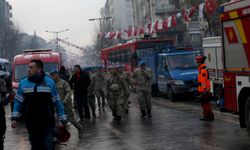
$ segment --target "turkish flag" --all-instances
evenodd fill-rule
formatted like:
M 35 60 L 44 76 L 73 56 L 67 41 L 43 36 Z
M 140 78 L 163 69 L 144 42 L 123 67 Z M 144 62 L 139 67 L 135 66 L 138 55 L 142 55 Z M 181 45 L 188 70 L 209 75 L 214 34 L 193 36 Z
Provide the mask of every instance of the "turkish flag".
M 115 37 L 115 39 L 121 39 L 121 31 L 117 31 Z
M 171 21 L 173 23 L 171 23 L 173 27 L 176 27 L 177 25 L 177 16 L 175 15 L 173 15 Z
M 183 8 L 182 11 L 182 15 L 185 21 L 188 22 L 190 21 L 190 18 L 188 17 L 186 9 Z
M 110 32 L 110 39 L 112 39 L 116 36 L 116 32 Z
M 188 17 L 191 18 L 193 15 L 196 9 L 196 8 L 197 7 L 193 6 L 189 9 L 189 13 Z
M 149 23 L 147 27 L 148 27 L 149 34 L 151 34 L 152 30 L 151 32 L 152 24 L 153 23 Z
M 163 30 L 167 31 L 168 29 L 168 18 L 165 18 L 163 21 Z
M 138 33 L 138 29 L 139 28 L 135 27 L 133 32 L 133 36 L 135 36 L 136 37 Z
M 218 6 L 217 3 L 217 1 L 215 0 L 206 0 L 205 3 L 205 10 L 208 15 L 212 15 L 216 10 Z
M 128 28 L 130 29 L 125 31 L 127 33 L 128 37 L 131 37 L 133 33 L 133 29 L 132 28 Z
M 139 29 L 139 34 L 142 35 L 144 34 L 144 29 L 145 28 L 141 27 Z
M 159 21 L 156 21 L 154 25 L 154 30 L 157 32 L 159 30 L 158 25 Z

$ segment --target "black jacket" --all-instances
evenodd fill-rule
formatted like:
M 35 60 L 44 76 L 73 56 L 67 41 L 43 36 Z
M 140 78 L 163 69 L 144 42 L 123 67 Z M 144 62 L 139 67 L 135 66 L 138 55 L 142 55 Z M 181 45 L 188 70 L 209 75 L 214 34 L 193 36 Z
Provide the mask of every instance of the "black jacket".
M 83 71 L 81 71 L 79 80 L 78 82 L 77 77 L 75 73 L 70 79 L 69 82 L 72 89 L 74 89 L 74 93 L 77 95 L 87 95 L 88 93 L 88 88 L 90 84 L 91 81 L 90 78 L 89 74 Z

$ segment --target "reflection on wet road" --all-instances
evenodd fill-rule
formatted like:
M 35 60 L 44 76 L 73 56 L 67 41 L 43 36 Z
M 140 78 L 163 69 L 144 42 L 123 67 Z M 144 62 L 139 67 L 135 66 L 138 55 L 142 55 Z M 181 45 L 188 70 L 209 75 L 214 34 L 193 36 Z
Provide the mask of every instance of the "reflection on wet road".
M 70 129 L 72 136 L 70 140 L 67 144 L 67 146 L 63 145 L 57 146 L 57 149 L 68 150 L 76 149 L 80 150 L 84 149 L 89 150 L 245 150 L 250 149 L 250 145 L 249 138 L 244 130 L 241 130 L 238 125 L 217 119 L 213 122 L 203 122 L 199 121 L 200 114 L 187 109 L 176 109 L 163 104 L 168 100 L 160 99 L 154 99 L 153 101 L 152 118 L 141 120 L 139 112 L 139 107 L 133 96 L 132 99 L 132 106 L 130 107 L 130 111 L 128 115 L 124 115 L 122 119 L 122 124 L 118 125 L 112 120 L 111 112 L 109 110 L 105 112 L 100 113 L 96 120 L 91 120 L 87 123 L 84 124 L 85 133 L 82 139 L 78 139 L 76 129 L 71 126 Z M 8 128 L 6 140 L 6 149 L 13 150 L 24 150 L 29 149 L 29 145 L 27 136 L 25 131 L 22 127 L 17 130 L 15 130 Z

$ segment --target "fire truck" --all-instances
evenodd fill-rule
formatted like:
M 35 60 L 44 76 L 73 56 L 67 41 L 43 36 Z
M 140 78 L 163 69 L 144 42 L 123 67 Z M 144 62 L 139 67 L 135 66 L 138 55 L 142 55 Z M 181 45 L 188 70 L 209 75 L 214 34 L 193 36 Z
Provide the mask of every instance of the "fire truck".
M 239 113 L 239 119 L 241 128 L 247 128 L 250 132 L 250 0 L 244 0 L 242 1 L 238 1 L 232 2 L 225 4 L 220 7 L 221 14 L 220 15 L 222 35 L 223 58 L 224 70 L 224 84 L 225 108 L 228 110 Z
M 44 70 L 45 72 L 49 72 L 53 70 L 59 70 L 59 69 L 61 65 L 61 56 L 60 54 L 56 52 L 52 52 L 52 50 L 48 49 L 36 49 L 32 50 L 24 50 L 23 53 L 15 56 L 12 63 L 12 86 L 14 90 L 15 91 L 18 87 L 18 82 L 23 78 L 27 76 L 28 70 L 27 72 L 29 62 L 34 59 L 39 59 L 43 61 L 44 63 Z

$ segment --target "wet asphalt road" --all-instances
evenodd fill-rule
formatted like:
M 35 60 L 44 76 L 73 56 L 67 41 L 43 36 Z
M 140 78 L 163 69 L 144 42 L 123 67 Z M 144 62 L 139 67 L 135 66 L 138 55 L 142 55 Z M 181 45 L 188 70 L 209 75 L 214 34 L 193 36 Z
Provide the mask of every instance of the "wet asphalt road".
M 246 150 L 250 149 L 250 139 L 245 130 L 240 129 L 238 124 L 232 123 L 218 119 L 212 122 L 203 122 L 199 121 L 200 115 L 198 112 L 193 110 L 192 107 L 173 107 L 174 104 L 168 105 L 168 100 L 160 98 L 153 99 L 152 118 L 150 119 L 140 119 L 139 108 L 134 96 L 131 97 L 132 103 L 130 108 L 130 112 L 128 115 L 124 115 L 122 119 L 122 124 L 118 125 L 114 122 L 113 122 L 110 110 L 106 108 L 106 112 L 99 113 L 97 112 L 98 116 L 96 120 L 91 120 L 84 124 L 85 133 L 82 139 L 78 139 L 76 129 L 72 126 L 70 126 L 70 131 L 72 135 L 70 140 L 67 144 L 67 146 L 63 145 L 57 146 L 57 149 L 66 150 L 147 150 Z M 8 128 L 5 143 L 5 148 L 8 150 L 25 150 L 30 148 L 26 132 L 23 125 L 19 125 L 19 128 L 14 130 L 10 128 L 10 121 L 8 118 Z

